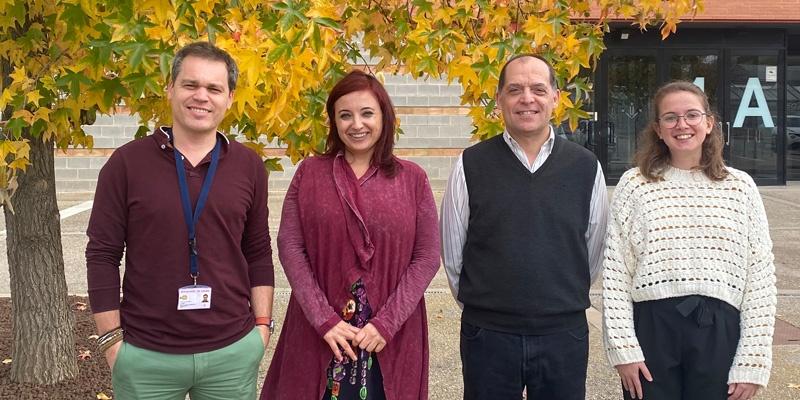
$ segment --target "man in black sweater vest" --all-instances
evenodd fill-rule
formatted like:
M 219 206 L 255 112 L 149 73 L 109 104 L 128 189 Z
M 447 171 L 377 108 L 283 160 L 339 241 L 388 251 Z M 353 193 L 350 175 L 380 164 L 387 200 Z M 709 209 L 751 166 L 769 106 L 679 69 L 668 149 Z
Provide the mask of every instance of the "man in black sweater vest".
M 591 152 L 554 134 L 549 122 L 560 95 L 552 68 L 542 57 L 521 54 L 509 60 L 501 70 L 496 99 L 506 125 L 504 134 L 467 148 L 454 167 L 442 205 L 442 234 L 443 258 L 451 289 L 462 308 L 461 345 L 465 399 L 518 400 L 526 387 L 529 399 L 584 400 L 588 357 L 588 327 L 584 311 L 589 307 L 589 286 L 600 270 L 607 218 L 607 197 L 604 177 L 598 162 Z

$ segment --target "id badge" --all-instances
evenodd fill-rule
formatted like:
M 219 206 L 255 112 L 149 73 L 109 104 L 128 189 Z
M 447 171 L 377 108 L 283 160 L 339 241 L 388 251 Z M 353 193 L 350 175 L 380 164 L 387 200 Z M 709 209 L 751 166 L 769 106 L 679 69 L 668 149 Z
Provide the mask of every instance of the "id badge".
M 177 310 L 183 310 L 209 309 L 211 308 L 211 288 L 203 285 L 189 285 L 191 286 L 180 287 L 178 294 L 178 301 Z

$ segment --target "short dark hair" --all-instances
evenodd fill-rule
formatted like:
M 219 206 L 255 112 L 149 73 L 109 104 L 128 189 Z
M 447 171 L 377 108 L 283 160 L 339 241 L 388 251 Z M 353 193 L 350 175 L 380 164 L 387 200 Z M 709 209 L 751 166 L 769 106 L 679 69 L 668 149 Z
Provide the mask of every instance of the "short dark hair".
M 523 58 L 533 58 L 541 60 L 547 66 L 550 78 L 550 85 L 552 89 L 557 90 L 558 88 L 555 72 L 550 62 L 543 57 L 542 56 L 530 53 L 526 53 L 524 54 L 520 54 L 512 57 L 506 61 L 502 68 L 499 76 L 497 92 L 499 93 L 503 88 L 505 83 L 506 67 L 512 62 L 518 59 Z
M 335 156 L 346 147 L 339 136 L 335 119 L 335 102 L 343 96 L 353 92 L 368 90 L 374 95 L 380 107 L 382 115 L 382 130 L 379 138 L 375 145 L 375 149 L 372 156 L 371 165 L 377 166 L 387 177 L 392 177 L 396 174 L 399 164 L 393 154 L 396 119 L 394 108 L 389 95 L 382 84 L 373 76 L 359 70 L 353 70 L 346 75 L 333 87 L 327 99 L 326 108 L 329 120 L 329 132 L 326 143 L 326 149 L 323 154 L 327 156 Z
M 171 71 L 171 80 L 173 84 L 180 71 L 184 59 L 189 56 L 196 57 L 207 60 L 218 61 L 225 63 L 228 74 L 227 79 L 230 92 L 235 90 L 238 77 L 238 67 L 230 54 L 223 50 L 208 42 L 195 42 L 181 48 L 176 54 L 173 61 Z

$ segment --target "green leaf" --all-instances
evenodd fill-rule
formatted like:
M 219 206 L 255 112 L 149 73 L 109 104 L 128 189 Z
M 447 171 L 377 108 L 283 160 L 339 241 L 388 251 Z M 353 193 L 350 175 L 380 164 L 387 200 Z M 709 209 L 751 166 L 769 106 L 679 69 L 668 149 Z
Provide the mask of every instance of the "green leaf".
M 499 41 L 492 44 L 491 47 L 499 49 L 498 50 L 497 58 L 500 60 L 506 60 L 506 54 L 514 54 L 515 52 L 511 42 L 508 38 L 505 40 Z
M 125 76 L 122 81 L 128 84 L 132 91 L 130 94 L 135 98 L 139 98 L 145 94 L 145 90 L 148 89 L 155 94 L 160 92 L 157 80 L 158 75 L 154 74 L 145 74 L 141 72 L 138 72 Z
M 129 21 L 133 19 L 134 15 L 133 10 L 133 6 L 134 0 L 116 0 L 112 2 L 106 2 L 105 6 L 107 11 L 109 12 L 109 17 L 116 19 L 120 21 Z
M 140 125 L 136 132 L 134 136 L 136 139 L 141 138 L 146 136 L 150 133 L 150 129 L 148 126 L 144 125 Z
M 194 39 L 198 38 L 199 34 L 199 33 L 194 23 L 188 24 L 190 23 L 181 23 L 181 24 L 178 29 L 178 33 L 184 33 L 188 35 L 190 37 Z
M 285 31 L 287 30 L 296 23 L 304 25 L 308 22 L 308 17 L 305 16 L 305 7 L 306 3 L 297 3 L 292 0 L 288 0 L 285 2 L 280 2 L 273 5 L 274 8 L 285 14 L 280 18 L 279 23 L 281 30 Z
M 161 77 L 165 82 L 169 79 L 171 63 L 174 57 L 171 48 L 169 51 L 165 51 L 159 54 L 159 68 L 161 73 Z
M 41 133 L 47 128 L 47 124 L 46 120 L 38 119 L 33 124 L 30 129 L 31 135 L 34 137 L 40 137 Z
M 77 29 L 77 27 L 85 27 L 88 23 L 88 17 L 82 8 L 80 1 L 76 4 L 62 3 L 64 8 L 61 14 L 61 20 L 65 22 L 68 27 L 72 27 L 73 29 Z M 22 20 L 26 20 L 23 17 Z
M 315 17 L 317 18 L 313 18 L 313 22 L 319 25 L 325 26 L 333 29 L 340 30 L 342 29 L 341 25 L 336 21 L 330 18 L 324 17 Z
M 593 34 L 589 34 L 587 37 L 589 43 L 588 48 L 589 52 L 593 54 L 598 53 L 605 49 L 605 46 L 603 41 L 603 37 Z
M 419 63 L 420 69 L 425 72 L 432 76 L 438 75 L 438 63 L 435 59 L 431 57 L 426 55 L 427 56 L 423 56 Z
M 82 73 L 69 70 L 67 70 L 66 74 L 62 76 L 56 80 L 57 85 L 67 88 L 71 96 L 76 98 L 80 95 L 82 90 L 81 85 L 89 86 L 94 83 Z
M 2 22 L 0 22 L 0 27 L 6 26 L 11 27 L 15 25 L 21 26 L 21 25 L 26 19 L 27 11 L 26 6 L 28 1 L 22 1 L 18 0 L 13 2 L 8 2 L 11 4 L 7 4 L 3 14 L 5 14 Z M 16 24 L 14 23 L 16 20 Z
M 412 2 L 413 6 L 417 8 L 417 13 L 420 14 L 425 13 L 430 14 L 428 15 L 433 14 L 433 8 L 434 4 L 432 2 L 425 0 L 415 0 Z
M 122 84 L 121 80 L 117 77 L 112 79 L 104 78 L 91 89 L 103 94 L 103 105 L 105 109 L 107 109 L 115 105 L 117 97 L 122 98 L 129 96 L 129 92 Z
M 488 80 L 490 76 L 497 76 L 496 67 L 488 60 L 488 55 L 484 54 L 483 59 L 480 61 L 472 64 L 471 66 L 476 72 L 481 81 L 485 81 Z
M 486 102 L 486 104 L 484 107 L 484 113 L 487 115 L 491 114 L 494 110 L 496 106 L 496 100 L 493 98 Z
M 570 21 L 569 15 L 569 11 L 562 8 L 560 13 L 555 13 L 549 18 L 547 20 L 548 23 L 553 25 L 555 34 L 560 36 L 561 30 L 563 25 L 568 25 Z
M 100 66 L 105 65 L 110 62 L 112 58 L 113 47 L 108 39 L 104 40 L 93 40 L 88 43 L 88 53 L 85 59 L 93 66 Z
M 316 23 L 313 27 L 313 32 L 311 37 L 311 41 L 312 47 L 316 52 L 320 52 L 322 50 L 323 44 L 319 27 Z
M 268 158 L 263 161 L 265 168 L 269 171 L 284 171 L 283 167 L 280 162 L 281 158 Z
M 283 37 L 277 37 L 277 36 L 272 39 L 277 45 L 268 55 L 267 58 L 268 63 L 273 63 L 282 58 L 290 58 L 292 54 L 292 44 L 288 43 Z
M 176 11 L 177 15 L 192 19 L 196 18 L 196 12 L 191 1 L 181 1 Z
M 220 16 L 215 16 L 207 20 L 207 30 L 209 38 L 209 42 L 214 43 L 216 40 L 216 36 L 218 32 L 224 32 L 228 29 L 224 25 L 224 21 Z
M 132 42 L 128 47 L 129 54 L 128 55 L 128 59 L 131 70 L 136 70 L 142 62 L 144 58 L 151 49 L 150 43 L 146 42 Z
M 13 118 L 8 120 L 6 124 L 5 129 L 10 131 L 15 139 L 19 139 L 21 137 L 23 129 L 28 126 L 26 122 L 20 118 Z

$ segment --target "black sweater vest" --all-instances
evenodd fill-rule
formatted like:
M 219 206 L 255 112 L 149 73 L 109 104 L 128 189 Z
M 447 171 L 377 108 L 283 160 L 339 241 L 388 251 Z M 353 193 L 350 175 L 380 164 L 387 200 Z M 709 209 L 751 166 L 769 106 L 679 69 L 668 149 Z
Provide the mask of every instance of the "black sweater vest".
M 588 226 L 592 193 L 598 164 L 593 154 L 580 146 L 558 137 L 546 162 L 535 173 L 530 173 L 514 154 L 500 135 L 465 150 L 462 157 L 469 198 L 470 215 L 460 280 L 458 300 L 464 304 L 463 319 L 473 325 L 498 331 L 519 334 L 550 334 L 585 325 L 585 310 L 590 306 L 589 295 L 590 278 L 585 234 Z

